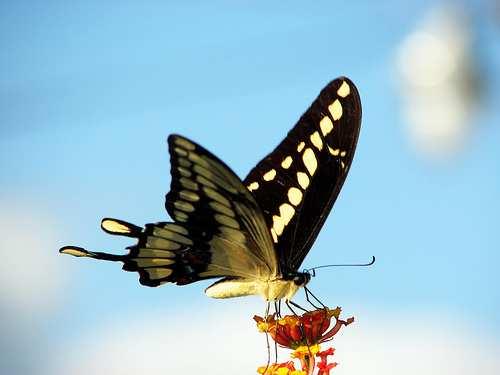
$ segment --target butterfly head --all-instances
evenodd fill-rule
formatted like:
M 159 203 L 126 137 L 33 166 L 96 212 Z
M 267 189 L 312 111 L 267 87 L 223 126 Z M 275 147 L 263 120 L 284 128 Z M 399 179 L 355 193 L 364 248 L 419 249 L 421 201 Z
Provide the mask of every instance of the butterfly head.
M 288 274 L 285 278 L 286 279 L 294 282 L 295 285 L 299 286 L 303 286 L 307 284 L 310 280 L 312 275 L 308 272 L 293 272 Z

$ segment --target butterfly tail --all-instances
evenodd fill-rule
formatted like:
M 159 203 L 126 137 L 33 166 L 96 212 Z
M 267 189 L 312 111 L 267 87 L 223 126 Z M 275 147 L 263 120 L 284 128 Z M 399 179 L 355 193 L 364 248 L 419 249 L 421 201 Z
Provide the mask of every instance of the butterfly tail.
M 118 255 L 100 252 L 89 251 L 83 248 L 76 246 L 63 246 L 59 251 L 60 253 L 65 254 L 71 255 L 77 257 L 85 257 L 102 260 L 111 261 L 125 261 L 126 257 L 125 255 Z
M 101 222 L 101 228 L 106 232 L 110 234 L 139 238 L 143 229 L 130 223 L 121 220 L 108 218 L 104 218 Z M 85 257 L 109 261 L 124 261 L 127 259 L 127 255 L 118 255 L 101 252 L 90 251 L 78 246 L 64 246 L 58 251 L 61 253 L 71 255 L 77 257 Z
M 133 272 L 139 272 L 139 280 L 142 285 L 154 287 L 170 282 L 182 285 L 191 283 L 207 277 L 199 276 L 205 270 L 210 260 L 210 254 L 193 248 L 194 242 L 185 226 L 175 223 L 163 222 L 151 224 L 147 224 L 142 228 L 130 223 L 118 219 L 104 218 L 101 223 L 101 228 L 109 234 L 137 238 L 137 244 L 128 247 L 128 254 L 120 255 L 103 252 L 92 251 L 76 246 L 65 246 L 59 250 L 62 254 L 108 261 L 120 261 L 124 263 L 123 270 Z

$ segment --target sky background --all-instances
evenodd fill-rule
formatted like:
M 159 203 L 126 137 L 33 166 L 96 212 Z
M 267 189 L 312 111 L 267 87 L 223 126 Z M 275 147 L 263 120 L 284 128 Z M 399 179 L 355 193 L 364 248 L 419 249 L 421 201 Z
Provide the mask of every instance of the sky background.
M 135 274 L 122 272 L 120 266 L 58 255 L 59 247 L 70 244 L 119 253 L 132 242 L 105 234 L 98 228 L 102 217 L 117 217 L 138 224 L 167 220 L 163 202 L 170 183 L 166 137 L 173 132 L 185 135 L 214 152 L 242 177 L 284 137 L 326 83 L 342 74 L 351 78 L 359 89 L 363 107 L 363 122 L 356 155 L 341 195 L 303 266 L 366 261 L 374 254 L 378 261 L 372 268 L 339 268 L 320 271 L 309 287 L 330 306 L 342 306 L 346 317 L 353 315 L 358 319 L 334 341 L 338 374 L 499 374 L 500 366 L 499 220 L 500 100 L 500 5 L 487 1 L 452 2 L 467 14 L 471 32 L 470 55 L 478 87 L 462 146 L 443 159 L 424 153 L 413 145 L 403 104 L 406 99 L 396 61 L 405 40 L 440 1 L 361 1 L 349 4 L 340 1 L 290 2 L 236 1 L 186 2 L 0 1 L 0 266 L 0 373 L 5 374 L 166 374 L 170 373 L 251 374 L 266 361 L 265 340 L 255 329 L 251 316 L 264 313 L 264 304 L 258 297 L 223 301 L 208 299 L 202 292 L 209 282 L 180 287 L 145 288 L 139 285 Z

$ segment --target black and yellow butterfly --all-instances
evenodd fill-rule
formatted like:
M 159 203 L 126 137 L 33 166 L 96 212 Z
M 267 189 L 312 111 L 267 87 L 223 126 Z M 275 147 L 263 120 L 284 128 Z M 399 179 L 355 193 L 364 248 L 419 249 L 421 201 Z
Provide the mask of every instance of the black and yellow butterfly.
M 205 290 L 207 295 L 216 299 L 259 294 L 266 300 L 290 300 L 299 288 L 309 282 L 310 274 L 297 271 L 316 238 L 344 182 L 353 158 L 361 123 L 361 104 L 357 89 L 349 79 L 341 77 L 328 84 L 277 148 L 262 160 L 243 181 L 224 163 L 204 148 L 181 136 L 171 135 L 168 140 L 171 163 L 171 190 L 166 196 L 166 209 L 174 221 L 146 224 L 144 228 L 119 220 L 106 218 L 102 220 L 101 227 L 107 233 L 138 238 L 138 243 L 128 248 L 129 254 L 119 255 L 90 251 L 74 246 L 63 247 L 59 252 L 81 257 L 123 262 L 125 271 L 137 271 L 140 275 L 140 283 L 149 286 L 158 286 L 168 282 L 184 285 L 204 279 L 216 278 L 220 279 Z

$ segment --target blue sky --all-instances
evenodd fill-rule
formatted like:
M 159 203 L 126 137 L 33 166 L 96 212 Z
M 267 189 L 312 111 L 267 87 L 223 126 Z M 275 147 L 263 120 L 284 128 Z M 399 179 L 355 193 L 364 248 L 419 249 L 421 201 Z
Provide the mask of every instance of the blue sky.
M 399 45 L 435 1 L 345 3 L 321 1 L 307 6 L 300 2 L 277 3 L 240 1 L 192 2 L 49 2 L 43 3 L 25 1 L 0 3 L 0 195 L 5 243 L 18 245 L 13 277 L 3 281 L 6 289 L 15 291 L 26 275 L 36 295 L 38 281 L 22 263 L 34 254 L 50 263 L 50 272 L 40 272 L 40 278 L 55 277 L 55 297 L 42 309 L 21 299 L 20 305 L 31 309 L 36 330 L 24 338 L 0 343 L 18 355 L 1 358 L 10 373 L 24 373 L 20 364 L 24 339 L 32 344 L 31 364 L 37 368 L 37 356 L 47 355 L 46 349 L 72 345 L 92 327 L 112 325 L 117 314 L 126 319 L 152 310 L 176 316 L 189 309 L 225 312 L 233 302 L 249 308 L 245 313 L 251 318 L 261 301 L 209 301 L 203 294 L 204 285 L 150 289 L 139 286 L 135 274 L 123 273 L 117 264 L 104 264 L 58 256 L 57 248 L 72 243 L 94 249 L 120 252 L 130 242 L 104 235 L 98 227 L 101 217 L 112 216 L 139 224 L 167 219 L 162 203 L 170 181 L 166 139 L 169 133 L 180 133 L 200 143 L 227 162 L 242 177 L 279 142 L 327 82 L 343 74 L 354 80 L 362 96 L 363 120 L 357 153 L 346 183 L 330 217 L 303 266 L 307 267 L 329 263 L 363 261 L 377 255 L 377 264 L 369 269 L 341 268 L 321 271 L 310 287 L 330 305 L 340 305 L 355 315 L 395 316 L 425 312 L 441 319 L 474 326 L 480 337 L 495 341 L 500 334 L 498 272 L 500 262 L 498 224 L 500 177 L 498 172 L 500 117 L 495 104 L 500 100 L 500 50 L 495 44 L 500 32 L 492 17 L 482 17 L 490 3 L 477 1 L 463 5 L 472 17 L 475 33 L 474 52 L 484 84 L 481 104 L 473 118 L 473 131 L 459 155 L 444 164 L 434 164 L 414 153 L 406 137 L 394 61 Z M 20 317 L 12 299 L 0 299 L 3 313 L 15 327 L 26 325 Z M 34 237 L 28 252 L 22 239 Z M 13 249 L 5 247 L 0 252 L 6 254 Z

